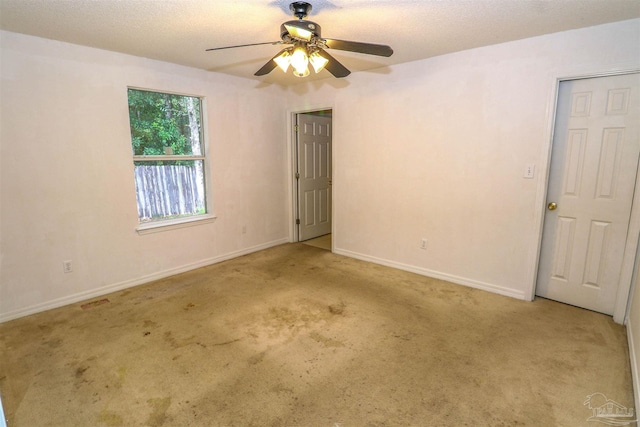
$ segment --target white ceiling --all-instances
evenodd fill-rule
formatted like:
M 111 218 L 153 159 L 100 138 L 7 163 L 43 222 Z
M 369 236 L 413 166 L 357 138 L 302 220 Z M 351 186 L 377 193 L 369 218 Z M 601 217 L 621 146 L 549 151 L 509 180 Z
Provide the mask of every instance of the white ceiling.
M 254 77 L 253 73 L 280 50 L 281 46 L 263 45 L 205 53 L 206 48 L 261 42 L 278 41 L 280 24 L 292 18 L 288 0 L 0 0 L 0 29 L 140 56 L 263 81 L 268 83 L 289 84 L 301 82 L 290 73 L 285 76 L 278 68 L 265 77 Z M 640 0 L 308 0 L 314 7 L 307 19 L 321 24 L 323 37 L 391 45 L 395 54 L 388 58 L 332 50 L 331 54 L 353 72 L 364 71 L 482 46 L 567 30 L 640 17 Z M 332 77 L 326 70 L 307 79 Z

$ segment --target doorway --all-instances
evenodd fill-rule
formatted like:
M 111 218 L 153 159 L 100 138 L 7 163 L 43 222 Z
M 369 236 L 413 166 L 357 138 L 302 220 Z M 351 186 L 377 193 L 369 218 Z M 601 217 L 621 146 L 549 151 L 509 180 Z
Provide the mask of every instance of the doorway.
M 630 283 L 622 272 L 628 268 L 629 258 L 634 259 L 639 240 L 629 229 L 638 227 L 631 215 L 638 178 L 638 167 L 640 156 L 640 73 L 618 75 L 562 81 L 559 85 L 544 224 L 536 288 L 536 295 L 614 316 L 623 302 L 625 307 Z
M 332 109 L 303 112 L 294 114 L 294 138 L 295 212 L 295 230 L 298 242 L 311 242 L 314 240 L 325 246 L 331 248 L 332 214 Z

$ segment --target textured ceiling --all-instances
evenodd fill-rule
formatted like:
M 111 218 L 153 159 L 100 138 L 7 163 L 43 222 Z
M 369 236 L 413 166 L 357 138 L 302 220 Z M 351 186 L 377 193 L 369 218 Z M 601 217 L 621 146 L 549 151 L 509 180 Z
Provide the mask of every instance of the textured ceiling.
M 253 73 L 280 50 L 281 46 L 266 45 L 211 52 L 204 52 L 208 48 L 250 43 L 278 41 L 280 24 L 293 18 L 289 10 L 290 0 L 66 0 L 0 0 L 0 29 L 140 56 L 258 80 L 270 83 L 289 84 L 301 82 L 290 73 L 285 76 L 278 68 L 265 77 L 254 77 Z M 567 30 L 640 17 L 640 0 L 331 0 L 310 0 L 313 9 L 307 19 L 321 24 L 323 37 L 391 45 L 395 53 L 389 58 L 334 51 L 330 53 L 353 72 L 364 71 L 482 46 Z M 312 74 L 308 79 L 331 77 L 326 70 L 317 75 Z

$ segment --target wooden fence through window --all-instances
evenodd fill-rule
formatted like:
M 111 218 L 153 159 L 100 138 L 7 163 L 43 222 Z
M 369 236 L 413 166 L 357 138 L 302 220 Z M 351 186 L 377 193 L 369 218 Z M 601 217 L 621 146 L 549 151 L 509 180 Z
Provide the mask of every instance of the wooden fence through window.
M 146 221 L 176 216 L 189 215 L 204 212 L 204 200 L 199 196 L 198 185 L 198 175 L 196 167 L 188 165 L 135 165 L 136 192 L 138 209 L 138 214 L 140 221 Z

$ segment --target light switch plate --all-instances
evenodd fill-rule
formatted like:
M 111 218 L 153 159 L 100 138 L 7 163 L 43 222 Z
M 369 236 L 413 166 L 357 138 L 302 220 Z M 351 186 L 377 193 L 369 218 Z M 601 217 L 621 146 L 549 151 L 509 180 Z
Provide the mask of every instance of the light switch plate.
M 530 179 L 534 178 L 535 172 L 535 164 L 527 164 L 525 168 L 524 177 L 525 178 Z

